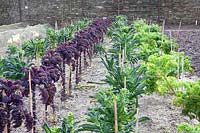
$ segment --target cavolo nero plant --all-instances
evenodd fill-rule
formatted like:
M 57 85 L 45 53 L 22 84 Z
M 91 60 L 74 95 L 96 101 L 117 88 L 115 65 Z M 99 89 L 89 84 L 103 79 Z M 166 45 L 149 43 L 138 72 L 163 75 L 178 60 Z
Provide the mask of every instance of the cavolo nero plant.
M 112 91 L 116 94 L 121 93 L 122 88 L 126 88 L 130 92 L 129 99 L 129 100 L 133 102 L 132 104 L 134 104 L 135 103 L 137 107 L 139 106 L 138 103 L 138 96 L 142 95 L 145 91 L 146 86 L 144 80 L 145 82 L 145 78 L 142 75 L 144 71 L 139 67 L 141 66 L 129 66 L 125 65 L 124 68 L 119 67 L 116 63 L 115 63 L 113 58 L 109 59 L 106 55 L 104 60 L 103 58 L 102 61 L 104 65 L 107 69 L 108 71 L 108 75 L 106 75 L 106 77 L 105 81 L 111 86 L 113 86 L 113 87 Z M 124 82 L 124 78 L 126 77 L 126 79 Z
M 109 38 L 112 38 L 113 31 L 118 30 L 120 28 L 128 25 L 128 21 L 126 16 L 120 15 L 118 16 L 116 16 L 114 22 L 113 21 L 112 26 L 110 26 L 107 34 Z
M 118 64 L 122 62 L 123 63 L 127 62 L 125 61 L 127 60 L 134 64 L 137 60 L 135 57 L 136 57 L 134 54 L 134 49 L 136 49 L 136 47 L 134 37 L 134 28 L 133 28 L 127 24 L 127 19 L 123 16 L 118 16 L 112 26 L 109 30 L 108 33 L 108 37 L 111 38 L 113 44 L 111 49 L 109 49 L 109 53 L 112 53 L 112 56 L 117 60 L 115 60 Z
M 76 120 L 74 115 L 71 111 L 70 113 L 68 113 L 66 117 L 61 120 L 61 125 L 59 126 L 54 126 L 50 127 L 46 122 L 43 126 L 43 130 L 44 129 L 46 133 L 78 133 L 78 127 L 80 122 Z
M 127 20 L 126 18 L 122 16 L 118 16 L 108 32 L 108 37 L 110 37 L 113 43 L 112 48 L 108 50 L 108 53 L 104 53 L 105 57 L 101 59 L 104 65 L 107 69 L 108 70 L 108 74 L 105 81 L 110 85 L 114 87 L 113 88 L 114 93 L 120 93 L 121 89 L 123 88 L 127 88 L 132 96 L 129 97 L 131 101 L 135 101 L 134 100 L 138 101 L 138 96 L 144 93 L 145 87 L 144 81 L 144 77 L 142 76 L 143 70 L 139 69 L 139 65 L 136 65 L 137 61 L 138 61 L 135 55 L 135 51 L 134 51 L 136 48 L 134 36 L 134 28 L 128 25 Z M 136 102 L 136 106 L 138 106 L 138 102 Z
M 27 63 L 25 62 L 21 59 L 17 57 L 7 56 L 4 57 L 4 58 L 0 60 L 0 76 L 3 77 L 10 79 L 17 80 L 22 79 L 25 75 L 26 74 L 22 71 L 24 67 L 29 67 L 33 65 L 32 63 Z
M 5 56 L 1 58 L 0 63 L 0 76 L 6 78 L 15 80 L 19 80 L 23 78 L 25 75 L 26 74 L 22 71 L 24 67 L 29 67 L 33 65 L 33 63 L 27 63 L 24 59 L 24 51 L 16 46 L 14 45 L 10 45 L 7 50 Z
M 96 97 L 97 102 L 96 105 L 89 109 L 89 111 L 86 115 L 86 117 L 85 124 L 80 125 L 79 131 L 90 131 L 98 133 L 113 133 L 115 132 L 114 107 L 114 100 L 116 100 L 117 104 L 118 123 L 118 127 L 119 133 L 129 133 L 133 131 L 134 131 L 134 126 L 136 122 L 136 118 L 135 117 L 136 111 L 135 109 L 129 110 L 128 108 L 129 100 L 127 96 L 129 92 L 127 91 L 129 90 L 123 89 L 120 94 L 115 95 L 112 90 L 113 89 L 109 90 L 101 89 L 100 92 L 97 93 L 95 99 Z

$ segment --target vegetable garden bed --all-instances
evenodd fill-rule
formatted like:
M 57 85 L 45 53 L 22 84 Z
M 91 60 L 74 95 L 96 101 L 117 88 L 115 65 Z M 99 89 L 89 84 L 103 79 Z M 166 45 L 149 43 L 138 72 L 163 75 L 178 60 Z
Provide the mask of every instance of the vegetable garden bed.
M 189 118 L 200 121 L 198 102 L 200 89 L 200 81 L 189 81 L 183 80 L 184 75 L 189 73 L 193 74 L 194 70 L 191 67 L 191 58 L 180 51 L 179 47 L 174 40 L 170 40 L 164 33 L 164 26 L 162 29 L 157 25 L 152 24 L 148 25 L 142 20 L 133 22 L 129 25 L 126 16 L 117 16 L 113 22 L 109 18 L 96 19 L 92 21 L 86 19 L 71 24 L 59 30 L 49 29 L 45 38 L 38 38 L 26 41 L 20 48 L 13 45 L 9 46 L 5 56 L 0 61 L 0 74 L 2 78 L 0 80 L 0 115 L 2 119 L 0 121 L 0 131 L 8 133 L 13 132 L 25 132 L 24 125 L 29 132 L 63 133 L 65 132 L 76 133 L 84 131 L 89 132 L 107 133 L 156 132 L 172 132 L 183 131 L 196 133 L 200 130 L 197 125 L 192 126 L 188 124 L 197 124 L 189 120 Z M 176 125 L 182 122 L 187 122 L 187 124 Z M 184 117 L 181 112 L 185 115 Z

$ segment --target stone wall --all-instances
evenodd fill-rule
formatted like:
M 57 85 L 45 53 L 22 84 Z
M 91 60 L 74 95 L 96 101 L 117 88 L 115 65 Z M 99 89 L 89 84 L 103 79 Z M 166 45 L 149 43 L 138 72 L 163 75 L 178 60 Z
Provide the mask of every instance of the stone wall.
M 49 23 L 53 24 L 57 20 L 59 24 L 67 21 L 70 19 L 75 19 L 83 17 L 90 17 L 90 18 L 106 16 L 112 16 L 120 14 L 128 15 L 129 19 L 144 18 L 155 21 L 161 21 L 165 18 L 167 23 L 173 23 L 178 24 L 181 19 L 183 23 L 194 24 L 196 20 L 200 21 L 200 0 L 0 0 L 0 25 L 4 24 L 13 23 L 21 21 L 27 21 L 33 23 Z

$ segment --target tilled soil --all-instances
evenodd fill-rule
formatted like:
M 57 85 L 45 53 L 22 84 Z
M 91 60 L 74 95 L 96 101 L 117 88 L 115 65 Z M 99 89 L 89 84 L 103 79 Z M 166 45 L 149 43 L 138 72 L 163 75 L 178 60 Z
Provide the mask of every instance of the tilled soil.
M 171 96 L 161 96 L 157 94 L 153 94 L 151 95 L 142 97 L 141 99 L 140 97 L 140 116 L 146 116 L 150 118 L 150 120 L 146 121 L 143 122 L 139 124 L 139 133 L 176 133 L 177 124 L 179 124 L 183 122 L 191 123 L 191 122 L 188 117 L 182 115 L 181 112 L 181 108 L 179 108 L 173 105 L 173 100 L 172 102 L 173 97 Z

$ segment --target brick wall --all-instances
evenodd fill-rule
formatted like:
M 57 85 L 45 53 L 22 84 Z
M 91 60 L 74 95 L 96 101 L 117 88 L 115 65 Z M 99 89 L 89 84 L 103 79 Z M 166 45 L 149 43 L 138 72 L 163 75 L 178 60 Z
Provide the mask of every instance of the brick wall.
M 6 24 L 15 23 L 20 21 L 19 10 L 18 0 L 1 0 L 0 3 L 0 25 Z
M 121 14 L 128 15 L 129 19 L 144 18 L 155 21 L 161 21 L 166 18 L 166 23 L 173 23 L 178 24 L 181 19 L 183 23 L 194 24 L 196 20 L 200 21 L 200 0 L 0 0 L 0 25 L 5 24 L 19 22 L 20 20 L 25 21 L 36 23 L 49 23 L 53 24 L 57 20 L 60 25 L 62 21 L 67 21 L 71 18 L 74 19 L 82 17 L 87 17 L 110 16 Z

